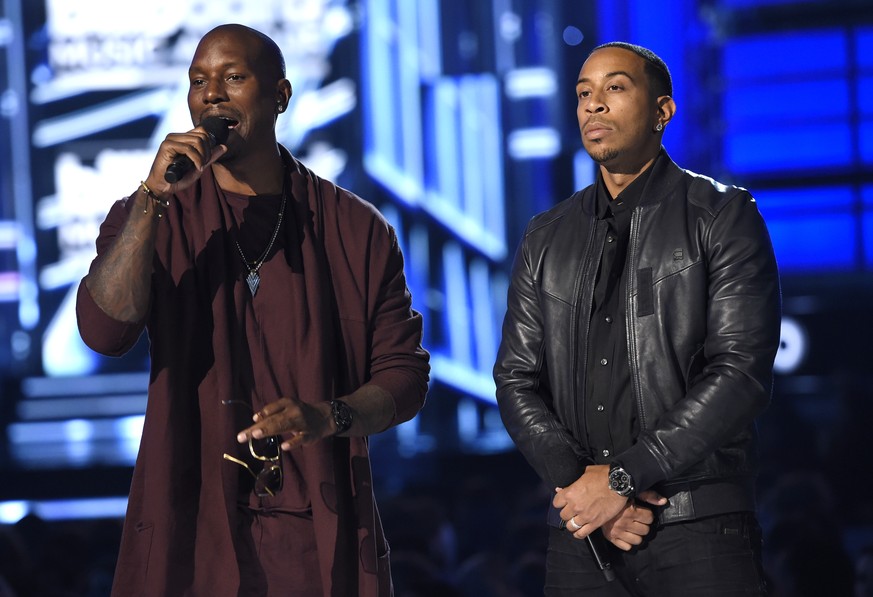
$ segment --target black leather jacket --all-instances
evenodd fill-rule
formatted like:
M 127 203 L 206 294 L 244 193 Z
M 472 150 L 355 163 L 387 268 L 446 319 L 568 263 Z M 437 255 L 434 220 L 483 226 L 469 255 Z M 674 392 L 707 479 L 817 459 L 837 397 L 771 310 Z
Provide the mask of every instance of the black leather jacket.
M 754 418 L 768 405 L 772 388 L 772 367 L 780 336 L 780 293 L 777 268 L 769 236 L 753 199 L 747 191 L 680 169 L 662 149 L 639 206 L 633 211 L 625 274 L 626 325 L 631 383 L 640 430 L 633 447 L 615 457 L 633 476 L 637 491 L 655 488 L 671 502 L 660 514 L 662 523 L 754 508 L 754 480 L 756 457 Z M 551 487 L 565 486 L 577 479 L 591 460 L 583 451 L 586 424 L 581 403 L 586 382 L 585 351 L 598 258 L 605 240 L 606 222 L 596 219 L 594 184 L 531 220 L 515 257 L 500 350 L 494 370 L 500 413 L 511 438 L 537 472 Z

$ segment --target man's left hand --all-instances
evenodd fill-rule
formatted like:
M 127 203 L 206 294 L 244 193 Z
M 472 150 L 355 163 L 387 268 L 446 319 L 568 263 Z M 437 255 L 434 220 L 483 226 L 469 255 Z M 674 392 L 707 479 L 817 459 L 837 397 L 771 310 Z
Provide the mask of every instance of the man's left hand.
M 299 446 L 308 445 L 334 434 L 336 430 L 328 402 L 313 404 L 290 398 L 282 398 L 266 406 L 254 415 L 255 424 L 239 433 L 237 439 L 239 443 L 245 443 L 251 437 L 257 439 L 280 434 L 284 439 L 280 448 L 287 451 Z
M 626 507 L 614 518 L 604 523 L 602 529 L 604 537 L 620 549 L 628 552 L 633 546 L 640 545 L 645 537 L 649 532 L 654 520 L 654 513 L 651 508 L 640 504 L 645 503 L 657 506 L 664 506 L 668 500 L 652 490 L 647 490 L 640 493 L 636 500 L 630 500 Z

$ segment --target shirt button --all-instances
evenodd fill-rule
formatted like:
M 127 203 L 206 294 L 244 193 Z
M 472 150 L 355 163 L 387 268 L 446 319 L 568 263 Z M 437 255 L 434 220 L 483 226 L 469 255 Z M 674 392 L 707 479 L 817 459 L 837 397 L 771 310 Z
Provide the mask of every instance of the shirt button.
M 605 458 L 610 456 L 610 452 L 608 449 L 604 449 L 602 452 L 603 457 L 605 457 Z
M 597 411 L 600 412 L 604 411 L 604 407 L 605 408 L 603 404 L 598 404 L 596 408 Z
M 608 364 L 608 360 L 606 358 L 602 358 L 600 361 L 600 364 L 605 366 L 606 365 Z
M 615 237 L 611 235 L 610 234 L 607 238 L 607 242 L 609 243 L 613 243 L 615 241 Z
M 609 324 L 610 324 L 613 322 L 613 318 L 612 317 L 607 315 L 605 318 L 605 322 Z

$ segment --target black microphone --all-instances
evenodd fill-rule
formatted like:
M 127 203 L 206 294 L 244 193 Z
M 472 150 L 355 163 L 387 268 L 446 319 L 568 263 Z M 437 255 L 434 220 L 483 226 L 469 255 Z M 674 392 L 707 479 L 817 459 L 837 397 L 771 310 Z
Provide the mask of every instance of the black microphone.
M 599 529 L 589 534 L 586 538 L 588 546 L 597 566 L 602 572 L 608 582 L 615 580 L 616 574 L 613 569 L 612 564 L 607 554 L 607 546 L 604 537 Z M 568 532 L 573 532 L 566 528 L 566 521 L 560 520 L 559 528 L 568 530 Z M 556 509 L 552 508 L 556 513 Z
M 589 549 L 598 567 L 604 575 L 605 579 L 609 582 L 615 580 L 616 574 L 612 567 L 612 564 L 607 555 L 607 546 L 604 536 L 599 531 L 594 531 L 586 537 Z
M 210 147 L 226 143 L 229 134 L 228 121 L 222 118 L 213 116 L 203 119 L 199 125 L 208 133 Z M 167 168 L 165 175 L 165 180 L 170 183 L 175 183 L 184 177 L 186 173 L 194 167 L 193 162 L 185 154 L 179 154 Z

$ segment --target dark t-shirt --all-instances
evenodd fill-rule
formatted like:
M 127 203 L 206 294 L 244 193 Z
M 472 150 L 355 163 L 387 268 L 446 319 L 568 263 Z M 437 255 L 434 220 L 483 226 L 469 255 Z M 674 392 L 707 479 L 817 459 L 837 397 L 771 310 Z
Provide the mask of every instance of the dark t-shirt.
M 293 273 L 283 257 L 287 239 L 281 230 L 272 244 L 282 200 L 282 195 L 247 196 L 222 191 L 233 218 L 230 235 L 240 256 L 236 261 L 231 261 L 228 273 L 229 281 L 247 277 L 251 267 L 243 262 L 243 254 L 249 265 L 265 258 L 258 271 L 261 281 L 254 296 L 246 298 L 248 304 L 237 316 L 236 324 L 239 330 L 244 330 L 251 366 L 238 378 L 235 392 L 240 402 L 225 406 L 239 410 L 240 430 L 252 425 L 251 416 L 267 404 L 284 397 L 279 380 L 285 374 L 294 375 L 294 369 L 306 366 L 306 355 L 299 352 L 300 346 L 290 339 L 305 326 L 305 315 L 293 307 L 297 289 Z M 225 466 L 240 467 L 240 501 L 253 509 L 301 512 L 311 509 L 305 481 L 297 461 L 299 450 L 281 451 L 283 478 L 282 489 L 273 496 L 261 498 L 254 493 L 254 477 L 238 464 L 228 461 Z M 248 444 L 243 444 L 233 456 L 249 464 L 255 474 L 265 465 L 251 454 Z M 254 442 L 255 453 L 263 456 L 261 446 L 262 442 Z M 283 221 L 282 226 L 294 226 L 292 221 Z

